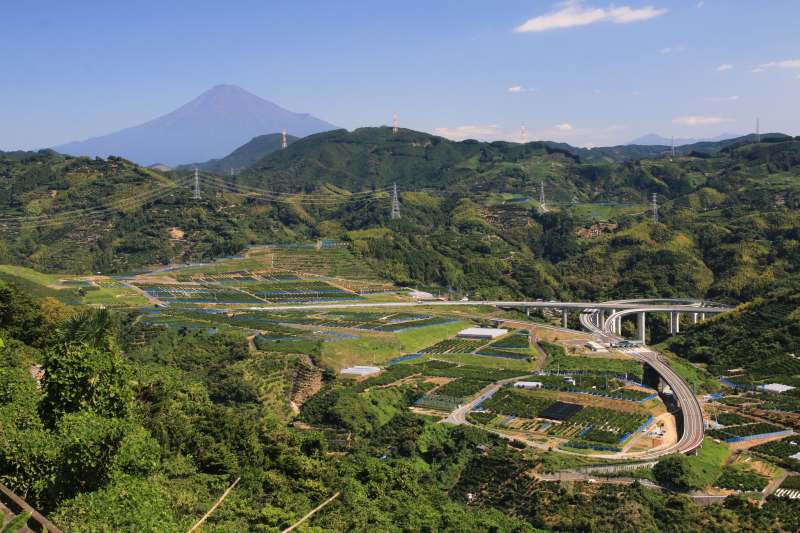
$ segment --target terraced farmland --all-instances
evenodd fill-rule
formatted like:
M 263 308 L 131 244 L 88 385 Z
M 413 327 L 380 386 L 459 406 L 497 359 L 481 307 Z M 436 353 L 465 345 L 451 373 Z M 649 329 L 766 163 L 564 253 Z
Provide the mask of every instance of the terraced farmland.
M 487 341 L 462 339 L 446 339 L 424 349 L 419 353 L 430 354 L 465 353 L 472 353 L 486 343 Z

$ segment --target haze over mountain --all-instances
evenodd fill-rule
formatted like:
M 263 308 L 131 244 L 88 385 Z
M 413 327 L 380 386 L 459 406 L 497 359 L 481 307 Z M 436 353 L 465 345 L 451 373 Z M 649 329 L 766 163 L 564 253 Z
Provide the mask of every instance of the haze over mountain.
M 724 133 L 713 137 L 703 138 L 674 138 L 675 146 L 680 146 L 703 142 L 717 142 L 734 138 L 740 137 L 742 134 L 732 133 Z M 672 138 L 664 137 L 655 133 L 651 133 L 637 138 L 626 144 L 633 145 L 651 145 L 670 146 L 673 142 Z
M 298 137 L 334 129 L 336 126 L 305 113 L 295 113 L 233 85 L 218 85 L 172 112 L 139 125 L 101 136 L 57 146 L 54 150 L 72 155 L 102 156 L 117 155 L 144 165 L 159 163 L 175 166 L 179 164 L 220 158 L 257 136 L 286 130 L 288 134 Z

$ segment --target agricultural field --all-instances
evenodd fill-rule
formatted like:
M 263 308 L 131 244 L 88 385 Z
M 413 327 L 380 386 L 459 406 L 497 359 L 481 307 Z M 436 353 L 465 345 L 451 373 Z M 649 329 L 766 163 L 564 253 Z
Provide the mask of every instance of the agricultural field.
M 581 357 L 567 354 L 563 346 L 543 341 L 538 342 L 548 356 L 545 368 L 548 370 L 592 373 L 597 372 L 612 373 L 620 375 L 625 375 L 636 381 L 640 381 L 643 371 L 641 363 L 631 359 L 596 357 Z
M 420 353 L 427 354 L 467 353 L 472 353 L 479 348 L 486 344 L 486 341 L 454 338 L 455 339 L 446 339 L 426 348 L 420 350 Z
M 773 424 L 763 423 L 754 423 L 742 425 L 725 427 L 726 428 L 712 430 L 707 433 L 710 437 L 727 442 L 732 442 L 744 438 L 759 435 L 765 435 L 785 431 L 785 428 Z

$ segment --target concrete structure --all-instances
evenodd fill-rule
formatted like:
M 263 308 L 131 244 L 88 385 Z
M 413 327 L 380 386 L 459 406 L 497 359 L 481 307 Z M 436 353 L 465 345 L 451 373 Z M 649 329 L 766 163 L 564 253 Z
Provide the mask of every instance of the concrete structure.
M 461 338 L 478 339 L 494 339 L 508 333 L 508 329 L 498 328 L 490 328 L 473 327 L 462 330 L 456 335 Z
M 608 350 L 601 344 L 597 342 L 593 341 L 588 341 L 584 346 L 593 352 L 607 352 Z
M 365 377 L 378 374 L 382 370 L 378 367 L 370 366 L 363 366 L 359 365 L 351 367 L 340 370 L 340 374 L 349 377 Z
M 517 381 L 512 385 L 517 388 L 534 389 L 538 389 L 543 387 L 543 382 L 527 381 Z

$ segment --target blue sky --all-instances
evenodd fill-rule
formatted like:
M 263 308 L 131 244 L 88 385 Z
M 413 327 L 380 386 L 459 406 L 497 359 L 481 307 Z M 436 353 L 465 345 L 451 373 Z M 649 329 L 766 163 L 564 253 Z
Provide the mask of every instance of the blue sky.
M 302 1 L 243 0 L 226 2 L 197 0 L 105 2 L 88 0 L 72 2 L 54 1 L 6 2 L 0 20 L 0 149 L 38 148 L 98 135 L 140 123 L 170 111 L 218 83 L 233 83 L 296 112 L 307 112 L 346 128 L 389 123 L 395 110 L 402 126 L 459 138 L 520 140 L 523 123 L 530 139 L 554 139 L 578 145 L 614 145 L 651 132 L 685 138 L 752 132 L 758 115 L 763 130 L 800 134 L 800 30 L 800 3 L 795 0 L 730 0 L 680 1 L 592 0 L 565 2 L 508 0 Z

